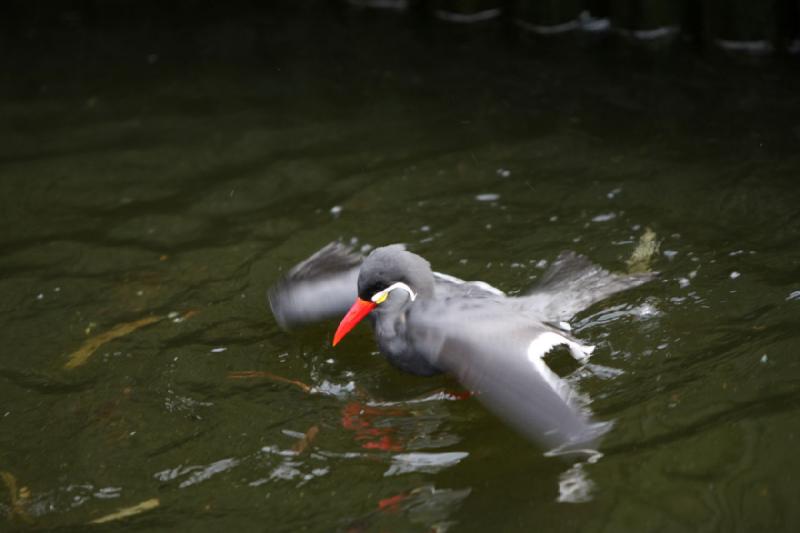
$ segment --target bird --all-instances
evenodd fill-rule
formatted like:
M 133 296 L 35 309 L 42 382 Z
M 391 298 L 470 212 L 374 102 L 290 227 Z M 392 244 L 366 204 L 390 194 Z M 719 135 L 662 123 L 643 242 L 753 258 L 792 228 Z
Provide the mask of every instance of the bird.
M 366 257 L 338 242 L 330 243 L 288 271 L 268 291 L 269 305 L 278 324 L 285 329 L 343 316 L 333 336 L 334 347 L 366 317 L 371 322 L 379 351 L 393 367 L 420 377 L 448 373 L 470 391 L 474 397 L 521 434 L 545 448 L 548 454 L 594 453 L 600 439 L 613 425 L 613 421 L 595 421 L 585 399 L 547 365 L 544 358 L 554 347 L 564 345 L 579 363 L 586 363 L 595 348 L 572 337 L 567 320 L 606 297 L 652 280 L 657 274 L 650 272 L 627 274 L 609 272 L 578 253 L 565 251 L 558 255 L 533 288 L 514 297 L 483 281 L 467 281 L 432 270 L 429 262 L 399 243 L 375 248 Z

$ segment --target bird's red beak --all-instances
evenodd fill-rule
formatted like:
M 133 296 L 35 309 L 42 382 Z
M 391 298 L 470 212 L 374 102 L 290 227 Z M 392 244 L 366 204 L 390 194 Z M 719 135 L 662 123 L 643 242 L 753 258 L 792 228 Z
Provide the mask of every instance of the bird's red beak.
M 367 315 L 375 308 L 377 304 L 373 302 L 364 300 L 357 298 L 355 302 L 341 321 L 335 333 L 332 345 L 336 346 L 339 341 L 350 331 Z

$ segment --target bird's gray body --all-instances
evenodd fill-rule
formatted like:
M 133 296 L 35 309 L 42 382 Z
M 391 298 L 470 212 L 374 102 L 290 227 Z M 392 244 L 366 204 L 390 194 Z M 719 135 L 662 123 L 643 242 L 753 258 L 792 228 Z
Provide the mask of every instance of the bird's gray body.
M 545 274 L 539 284 L 523 296 L 511 297 L 482 282 L 467 282 L 442 274 L 432 272 L 427 261 L 397 245 L 376 249 L 363 260 L 341 245 L 331 244 L 294 268 L 270 292 L 270 301 L 276 320 L 285 327 L 344 315 L 357 296 L 365 300 L 394 283 L 401 282 L 411 288 L 413 295 L 403 290 L 393 290 L 387 299 L 370 313 L 377 343 L 381 352 L 392 365 L 411 374 L 428 375 L 445 372 L 455 377 L 489 408 L 524 434 L 549 448 L 570 449 L 588 446 L 610 425 L 594 422 L 571 388 L 548 368 L 541 358 L 554 346 L 564 344 L 579 359 L 587 358 L 593 347 L 584 346 L 556 325 L 609 295 L 641 284 L 652 278 L 652 274 L 626 275 L 612 274 L 574 252 L 563 252 Z

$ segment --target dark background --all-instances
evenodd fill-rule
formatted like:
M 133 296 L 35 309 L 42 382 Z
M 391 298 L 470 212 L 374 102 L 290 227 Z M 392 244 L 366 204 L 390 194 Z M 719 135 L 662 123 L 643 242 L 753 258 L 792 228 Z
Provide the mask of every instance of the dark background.
M 680 33 L 674 45 L 660 48 L 689 48 L 698 53 L 714 55 L 716 40 L 749 41 L 765 40 L 772 45 L 771 57 L 797 56 L 797 41 L 800 37 L 800 2 L 793 0 L 771 0 L 755 2 L 732 0 L 679 0 L 660 2 L 648 0 L 576 0 L 572 2 L 509 0 L 410 0 L 403 11 L 370 9 L 345 0 L 302 0 L 205 2 L 198 0 L 153 1 L 115 0 L 75 0 L 55 2 L 3 1 L 0 11 L 2 48 L 5 59 L 30 60 L 32 54 L 46 55 L 81 46 L 110 47 L 109 53 L 127 46 L 155 46 L 167 40 L 174 44 L 201 28 L 223 24 L 234 25 L 245 32 L 256 31 L 258 39 L 267 39 L 275 24 L 311 25 L 322 20 L 349 23 L 355 18 L 393 17 L 420 32 L 420 38 L 430 38 L 429 32 L 443 31 L 441 26 L 454 26 L 437 20 L 436 12 L 469 13 L 491 8 L 501 8 L 503 15 L 487 23 L 456 25 L 473 32 L 493 31 L 512 41 L 518 39 L 520 32 L 514 22 L 518 18 L 534 24 L 555 24 L 574 19 L 581 9 L 595 17 L 610 18 L 611 27 L 604 37 L 591 42 L 590 47 L 607 46 L 609 42 L 624 41 L 623 46 L 637 46 L 634 41 L 620 37 L 627 32 L 652 29 L 661 25 L 680 26 Z M 219 52 L 238 53 L 236 41 L 215 43 Z M 187 49 L 198 53 L 197 42 L 185 42 Z M 565 41 L 580 40 L 571 35 Z M 89 36 L 102 31 L 102 36 Z

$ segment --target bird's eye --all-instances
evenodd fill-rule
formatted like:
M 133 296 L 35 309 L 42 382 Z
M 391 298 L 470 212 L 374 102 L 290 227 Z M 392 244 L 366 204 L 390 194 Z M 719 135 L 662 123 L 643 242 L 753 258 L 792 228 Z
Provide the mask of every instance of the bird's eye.
M 386 300 L 388 296 L 389 291 L 384 290 L 375 294 L 371 297 L 371 301 L 377 304 L 379 304 Z

